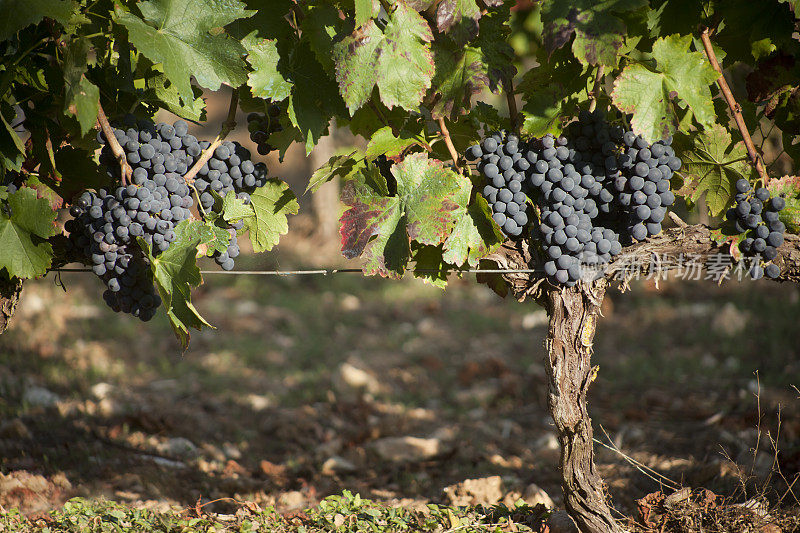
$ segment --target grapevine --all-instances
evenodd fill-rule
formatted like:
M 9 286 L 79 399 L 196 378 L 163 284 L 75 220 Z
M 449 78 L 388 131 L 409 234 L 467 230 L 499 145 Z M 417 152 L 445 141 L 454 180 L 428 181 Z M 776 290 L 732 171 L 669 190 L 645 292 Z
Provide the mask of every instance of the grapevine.
M 279 244 L 300 204 L 288 184 L 269 173 L 267 157 L 281 159 L 292 145 L 310 155 L 338 128 L 350 130 L 357 142 L 317 159 L 305 192 L 312 195 L 329 180 L 341 185 L 340 251 L 348 259 L 359 259 L 362 273 L 397 279 L 409 272 L 442 289 L 455 276 L 478 269 L 494 291 L 546 305 L 550 318 L 546 358 L 551 410 L 561 444 L 566 508 L 583 532 L 620 532 L 593 462 L 592 429 L 586 406 L 587 389 L 594 379 L 590 357 L 594 326 L 605 293 L 630 260 L 649 271 L 688 251 L 719 258 L 727 275 L 747 258 L 750 278 L 800 282 L 800 179 L 796 175 L 800 156 L 798 4 L 787 0 L 670 3 L 653 0 L 598 2 L 407 1 L 381 2 L 160 0 L 109 2 L 0 0 L 5 19 L 0 31 L 0 273 L 15 293 L 0 302 L 0 327 L 6 327 L 23 284 L 75 262 L 88 266 L 105 287 L 104 300 L 111 308 L 148 321 L 162 315 L 186 350 L 191 332 L 211 326 L 192 302 L 192 292 L 204 282 L 199 265 L 206 256 L 231 273 L 243 249 L 263 254 Z M 232 94 L 227 117 L 215 139 L 197 139 L 191 125 L 209 122 L 204 91 L 224 91 Z M 236 141 L 228 139 L 239 111 L 246 117 L 246 132 Z M 155 122 L 162 111 L 180 117 L 172 123 Z M 628 289 L 630 277 L 622 273 L 620 287 Z

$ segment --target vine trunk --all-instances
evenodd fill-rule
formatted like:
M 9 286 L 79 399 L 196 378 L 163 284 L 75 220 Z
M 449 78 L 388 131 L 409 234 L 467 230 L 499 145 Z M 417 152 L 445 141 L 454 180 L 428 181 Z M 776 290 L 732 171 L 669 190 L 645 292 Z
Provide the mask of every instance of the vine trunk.
M 594 462 L 593 443 L 593 431 L 587 407 L 587 392 L 596 374 L 591 364 L 592 345 L 598 314 L 608 283 L 604 278 L 589 285 L 565 289 L 551 289 L 547 291 L 547 302 L 550 318 L 546 347 L 545 366 L 549 380 L 548 403 L 555 425 L 561 449 L 560 468 L 562 475 L 562 487 L 566 509 L 582 533 L 621 533 L 625 530 L 613 519 L 606 495 L 605 486 Z

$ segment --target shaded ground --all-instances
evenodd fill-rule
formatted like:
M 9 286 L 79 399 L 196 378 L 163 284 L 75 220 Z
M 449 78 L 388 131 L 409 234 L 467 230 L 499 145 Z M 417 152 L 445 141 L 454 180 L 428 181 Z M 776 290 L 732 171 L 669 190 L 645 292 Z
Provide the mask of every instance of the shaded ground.
M 0 345 L 0 505 L 34 513 L 50 510 L 72 496 L 100 497 L 160 510 L 228 497 L 297 511 L 345 488 L 372 499 L 411 506 L 432 502 L 463 504 L 544 498 L 528 485 L 534 483 L 559 505 L 558 451 L 545 403 L 546 383 L 541 363 L 547 315 L 535 305 L 502 300 L 469 277 L 443 292 L 410 279 L 400 282 L 349 276 L 291 278 L 208 276 L 194 303 L 218 329 L 193 335 L 191 349 L 182 356 L 163 315 L 147 325 L 113 313 L 102 304 L 100 283 L 90 275 L 62 275 L 66 294 L 50 278 L 26 284 L 18 314 Z M 612 290 L 594 344 L 599 373 L 591 391 L 590 408 L 598 437 L 679 485 L 708 488 L 742 502 L 765 489 L 773 503 L 797 503 L 788 487 L 800 470 L 800 412 L 795 384 L 800 384 L 800 288 L 763 282 L 728 283 L 721 288 L 707 282 L 662 282 L 660 292 L 645 281 L 624 296 Z M 672 484 L 636 468 L 618 453 L 597 446 L 599 467 L 621 514 L 636 515 L 637 499 Z M 266 259 L 242 258 L 236 268 L 300 267 L 286 252 Z M 501 476 L 474 493 L 444 488 L 468 479 Z M 230 500 L 204 507 L 219 513 L 233 510 Z

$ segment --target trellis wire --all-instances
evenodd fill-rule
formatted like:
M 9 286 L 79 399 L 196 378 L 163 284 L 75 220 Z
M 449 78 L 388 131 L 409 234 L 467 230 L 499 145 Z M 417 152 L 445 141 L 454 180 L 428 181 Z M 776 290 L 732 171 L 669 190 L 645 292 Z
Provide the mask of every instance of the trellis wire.
M 363 273 L 363 269 L 351 268 L 344 268 L 342 269 L 291 270 L 266 270 L 262 271 L 258 270 L 241 271 L 207 270 L 201 270 L 200 274 L 243 275 L 265 275 L 288 276 L 313 275 L 322 275 L 324 276 L 338 274 Z M 470 273 L 499 274 L 530 274 L 543 272 L 543 269 L 473 269 L 444 271 L 435 269 L 411 269 L 406 272 L 415 273 L 435 273 L 456 274 Z M 77 272 L 81 273 L 92 272 L 91 268 L 56 268 L 54 269 L 49 269 L 48 272 Z

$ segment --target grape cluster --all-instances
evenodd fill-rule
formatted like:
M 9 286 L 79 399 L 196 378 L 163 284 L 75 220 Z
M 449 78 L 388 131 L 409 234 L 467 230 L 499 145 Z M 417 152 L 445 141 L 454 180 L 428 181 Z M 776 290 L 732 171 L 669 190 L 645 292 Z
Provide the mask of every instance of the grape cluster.
M 194 184 L 200 194 L 200 202 L 203 208 L 207 210 L 213 208 L 214 200 L 212 190 L 224 198 L 231 191 L 240 199 L 246 203 L 250 203 L 250 194 L 256 189 L 265 185 L 267 178 L 267 169 L 264 163 L 252 163 L 250 151 L 236 142 L 225 141 L 215 149 L 214 154 L 198 172 Z M 227 228 L 231 234 L 231 239 L 227 251 L 222 253 L 215 251 L 212 257 L 224 270 L 232 270 L 234 266 L 234 258 L 239 255 L 239 249 L 236 237 L 236 230 L 241 229 L 244 224 L 240 221 Z M 199 144 L 204 151 L 211 143 L 204 141 Z
M 668 140 L 650 144 L 632 132 L 608 123 L 602 113 L 582 112 L 558 139 L 551 135 L 525 142 L 501 132 L 484 139 L 481 144 L 470 147 L 467 154 L 470 159 L 480 159 L 478 167 L 487 182 L 482 192 L 493 208 L 493 217 L 508 237 L 520 236 L 529 220 L 525 196 L 531 198 L 538 209 L 540 220 L 533 233 L 540 239 L 547 258 L 543 268 L 550 282 L 571 286 L 581 279 L 583 267 L 596 267 L 620 253 L 623 246 L 659 233 L 668 207 L 676 200 L 669 188 L 671 175 L 682 166 Z
M 263 186 L 267 180 L 267 169 L 264 163 L 252 163 L 250 151 L 236 142 L 226 141 L 216 148 L 213 155 L 204 166 L 200 168 L 194 182 L 194 186 L 200 194 L 200 202 L 204 209 L 211 209 L 215 203 L 211 190 L 217 193 L 224 198 L 228 192 L 233 192 L 246 203 L 250 203 L 250 195 L 255 189 Z M 201 150 L 205 150 L 211 144 L 206 141 L 199 142 Z
M 745 238 L 740 244 L 740 249 L 745 256 L 756 258 L 749 272 L 753 279 L 760 279 L 765 275 L 770 278 L 777 278 L 780 274 L 780 268 L 771 261 L 777 257 L 777 250 L 784 242 L 785 225 L 779 218 L 779 213 L 785 206 L 785 200 L 780 197 L 772 197 L 767 189 L 762 187 L 754 190 L 746 179 L 742 178 L 737 181 L 736 186 L 737 194 L 735 195 L 736 205 L 728 211 L 727 218 L 734 223 L 736 231 L 740 233 L 745 233 Z
M 107 285 L 103 297 L 112 310 L 130 313 L 144 321 L 152 319 L 161 301 L 152 283 L 147 261 L 140 249 L 133 241 L 137 236 L 168 245 L 174 237 L 172 222 L 161 219 L 146 209 L 149 203 L 161 203 L 154 200 L 138 200 L 137 191 L 148 189 L 134 185 L 116 188 L 113 192 L 101 188 L 97 193 L 85 191 L 69 209 L 74 218 L 69 220 L 65 224 L 73 250 L 88 260 L 94 273 Z
M 525 173 L 532 166 L 523 153 L 525 145 L 520 146 L 518 136 L 501 133 L 484 140 L 482 144 L 470 147 L 467 154 L 472 159 L 480 159 L 478 167 L 488 183 L 484 186 L 482 193 L 492 210 L 492 217 L 508 237 L 519 237 L 529 220 L 527 213 L 527 197 L 523 189 Z
M 174 225 L 191 217 L 192 198 L 183 176 L 203 150 L 196 138 L 188 133 L 188 125 L 181 120 L 172 125 L 126 116 L 120 126 L 114 128 L 114 135 L 125 152 L 126 159 L 133 171 L 129 185 L 112 188 L 102 188 L 94 192 L 84 192 L 69 210 L 74 218 L 65 224 L 73 249 L 106 284 L 104 299 L 113 310 L 131 313 L 145 321 L 151 319 L 160 303 L 149 274 L 149 265 L 134 240 L 141 237 L 152 249 L 154 256 L 166 251 L 175 238 Z M 119 181 L 120 168 L 101 131 L 97 139 L 103 146 L 99 159 L 110 177 Z
M 137 120 L 135 116 L 127 115 L 123 120 L 122 126 L 113 128 L 115 137 L 125 151 L 127 162 L 134 171 L 133 179 L 153 178 L 158 175 L 172 175 L 183 176 L 202 151 L 199 141 L 192 135 L 188 133 L 188 124 L 180 119 L 172 125 L 162 123 L 156 124 L 146 119 Z M 101 130 L 97 135 L 97 141 L 104 145 L 99 160 L 105 167 L 109 177 L 116 181 L 120 181 L 120 168 L 110 146 Z
M 275 149 L 269 144 L 268 139 L 272 133 L 283 131 L 278 119 L 281 113 L 281 108 L 274 104 L 270 104 L 266 114 L 255 113 L 251 113 L 247 116 L 248 130 L 250 133 L 250 139 L 257 144 L 257 150 L 260 155 L 266 155 Z

